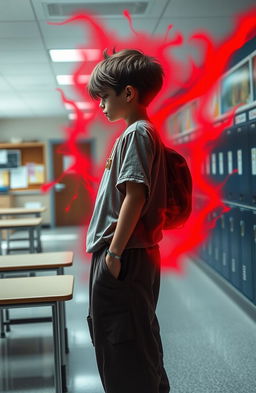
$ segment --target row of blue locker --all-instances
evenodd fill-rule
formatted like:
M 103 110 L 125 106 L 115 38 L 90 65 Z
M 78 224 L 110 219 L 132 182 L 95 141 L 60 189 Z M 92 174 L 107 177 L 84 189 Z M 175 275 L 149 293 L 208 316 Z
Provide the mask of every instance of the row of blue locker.
M 211 233 L 208 239 L 199 250 L 200 257 L 241 292 L 256 305 L 256 210 L 233 207 L 230 211 L 222 215 L 218 218 L 217 212 L 211 212 L 207 219 L 211 221 L 217 218 L 216 224 Z
M 219 183 L 227 179 L 223 187 L 223 199 L 235 202 L 242 204 L 256 207 L 256 119 L 246 120 L 243 124 L 236 125 L 224 130 L 216 145 L 207 159 L 203 166 L 203 173 L 207 176 L 214 182 Z M 248 119 L 252 117 L 245 113 L 238 115 L 243 119 Z M 233 173 L 234 169 L 238 171 Z

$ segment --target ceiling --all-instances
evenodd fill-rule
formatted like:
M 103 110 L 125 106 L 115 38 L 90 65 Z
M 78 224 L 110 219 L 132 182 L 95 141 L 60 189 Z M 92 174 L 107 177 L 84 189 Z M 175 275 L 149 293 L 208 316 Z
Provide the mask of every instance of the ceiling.
M 142 1 L 126 0 L 91 0 L 87 1 L 75 0 L 0 0 L 0 118 L 37 117 L 46 117 L 67 116 L 68 111 L 64 106 L 56 88 L 61 87 L 69 98 L 76 99 L 74 89 L 70 86 L 59 86 L 56 80 L 56 74 L 71 74 L 77 64 L 72 62 L 60 63 L 53 63 L 49 55 L 49 49 L 74 49 L 86 43 L 86 35 L 81 25 L 77 24 L 71 24 L 60 26 L 50 25 L 46 22 L 62 21 L 66 19 L 66 14 L 71 10 L 75 11 L 78 3 L 81 8 L 86 6 L 90 9 L 100 12 L 103 25 L 109 30 L 114 32 L 122 39 L 130 36 L 129 24 L 122 14 L 122 9 L 128 8 L 131 12 L 135 30 L 144 31 L 151 35 L 164 35 L 168 25 L 173 24 L 173 30 L 181 31 L 186 39 L 195 30 L 207 30 L 214 38 L 219 39 L 232 31 L 236 14 L 247 9 L 255 4 L 255 0 L 146 0 Z M 183 48 L 178 55 L 185 59 L 188 53 L 196 58 L 198 54 L 193 48 Z M 48 15 L 49 10 L 55 17 Z

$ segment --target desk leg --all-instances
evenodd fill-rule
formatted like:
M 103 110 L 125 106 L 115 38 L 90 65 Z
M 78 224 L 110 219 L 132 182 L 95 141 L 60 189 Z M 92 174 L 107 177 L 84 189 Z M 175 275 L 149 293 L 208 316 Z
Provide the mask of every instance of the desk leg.
M 5 338 L 6 337 L 5 335 L 4 320 L 4 309 L 2 308 L 0 308 L 0 328 L 1 338 Z M 4 277 L 4 276 L 2 273 L 0 276 L 0 279 L 3 279 Z
M 42 252 L 41 237 L 41 226 L 39 225 L 36 229 L 37 237 L 36 235 L 37 239 L 37 252 L 40 253 Z
M 6 231 L 6 254 L 9 254 L 10 246 L 10 234 L 8 228 Z
M 67 392 L 68 391 L 67 387 L 66 372 L 66 360 L 65 341 L 65 328 L 64 319 L 65 303 L 66 302 L 63 301 L 59 302 L 59 306 L 60 324 L 60 333 L 61 347 L 61 351 L 62 363 L 61 361 L 62 367 L 62 376 L 63 392 Z
M 65 353 L 67 354 L 69 353 L 68 336 L 68 332 L 66 320 L 66 306 L 65 302 L 61 302 L 62 315 L 63 321 L 62 326 L 64 326 L 64 331 L 65 349 Z M 63 267 L 59 267 L 57 270 L 57 274 L 60 275 L 64 275 L 64 269 Z
M 4 311 L 1 307 L 0 312 L 0 324 L 1 334 L 1 338 L 5 338 L 4 323 Z
M 9 332 L 11 331 L 11 328 L 10 323 L 11 325 L 10 318 L 10 314 L 9 309 L 5 309 L 5 319 L 6 331 Z
M 3 255 L 2 248 L 2 230 L 0 230 L 0 255 Z
M 52 305 L 53 323 L 53 330 L 54 348 L 54 352 L 55 374 L 55 392 L 58 393 L 63 393 L 62 378 L 62 363 L 61 346 L 60 325 L 60 319 L 58 302 L 56 302 Z
M 34 245 L 34 229 L 35 228 L 31 227 L 29 229 L 29 247 L 30 253 L 34 253 L 35 252 Z

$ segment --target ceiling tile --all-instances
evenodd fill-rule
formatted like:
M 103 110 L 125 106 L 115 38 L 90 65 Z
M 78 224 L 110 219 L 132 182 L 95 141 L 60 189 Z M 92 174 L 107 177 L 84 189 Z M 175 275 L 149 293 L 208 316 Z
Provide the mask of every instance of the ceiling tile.
M 32 38 L 30 37 L 36 38 L 36 37 L 40 38 L 40 34 L 37 25 L 35 21 L 24 22 L 20 22 L 12 21 L 9 20 L 4 22 L 2 20 L 0 23 L 0 37 L 3 38 Z
M 20 65 L 28 64 L 33 63 L 42 63 L 44 62 L 48 64 L 49 62 L 48 54 L 44 51 L 42 50 L 26 51 L 18 50 L 18 48 L 15 52 L 13 51 L 3 51 L 1 52 L 0 63 L 0 73 L 2 64 L 17 64 L 17 68 Z
M 255 6 L 255 0 L 213 0 L 215 1 L 209 0 L 171 0 L 168 5 L 162 18 L 170 17 L 169 18 L 177 17 L 182 18 L 188 18 L 215 17 L 232 16 L 239 12 L 246 10 L 250 7 Z
M 0 53 L 2 53 L 2 51 L 11 51 L 9 52 L 15 51 L 18 49 L 26 51 L 29 50 L 33 50 L 44 49 L 43 44 L 39 38 L 38 37 L 35 37 L 31 38 L 0 38 Z
M 230 17 L 212 18 L 200 18 L 184 19 L 176 17 L 171 19 L 169 18 L 163 18 L 159 24 L 155 34 L 164 36 L 167 30 L 168 25 L 172 24 L 173 26 L 169 33 L 168 37 L 174 37 L 177 32 L 180 32 L 184 38 L 189 38 L 193 34 L 200 31 L 208 32 L 214 38 L 224 38 L 232 29 L 234 25 Z
M 4 0 L 0 1 L 0 21 L 8 21 L 6 20 L 12 21 L 33 20 L 34 20 L 34 14 L 29 0 Z

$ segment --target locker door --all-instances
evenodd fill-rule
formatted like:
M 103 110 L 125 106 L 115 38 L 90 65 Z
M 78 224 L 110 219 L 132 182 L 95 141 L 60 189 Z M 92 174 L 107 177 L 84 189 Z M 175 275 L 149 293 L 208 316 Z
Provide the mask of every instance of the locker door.
M 237 173 L 233 173 L 233 169 L 237 169 L 237 156 L 236 133 L 236 127 L 232 127 L 224 131 L 226 132 L 226 134 L 225 140 L 226 138 L 226 152 L 227 168 L 229 177 L 226 182 L 224 186 L 223 192 L 224 194 L 224 198 L 230 201 L 234 201 L 235 189 L 236 191 L 237 185 Z
M 211 178 L 212 182 L 217 183 L 217 147 L 215 147 L 212 151 L 210 155 L 211 159 Z
M 251 194 L 249 200 L 249 204 L 253 206 L 256 206 L 256 120 L 254 120 L 249 123 L 248 128 L 249 153 L 250 161 L 249 167 L 250 169 L 250 178 Z
M 206 262 L 210 265 L 212 265 L 213 259 L 213 235 L 212 231 L 211 231 L 208 236 L 208 239 L 206 245 Z M 209 213 L 207 218 L 209 222 L 212 221 L 212 212 Z
M 234 190 L 234 199 L 241 203 L 249 204 L 250 200 L 250 196 L 251 192 L 250 187 L 250 156 L 249 152 L 248 131 L 248 124 L 236 127 L 236 135 L 235 137 L 236 141 L 235 143 L 237 147 L 236 154 L 237 165 L 238 173 L 236 174 L 237 178 L 237 182 L 236 187 Z
M 220 233 L 221 239 L 221 263 L 222 275 L 228 280 L 230 280 L 230 266 L 228 262 L 230 260 L 229 241 L 229 231 L 228 233 L 229 227 L 229 220 L 228 213 L 224 213 L 220 218 L 221 223 L 220 227 L 221 231 Z
M 214 268 L 217 272 L 221 273 L 220 252 L 220 229 L 221 231 L 220 224 L 220 219 L 218 219 L 213 230 L 213 237 L 212 235 L 213 241 L 213 248 L 212 263 Z M 216 213 L 218 212 L 213 212 L 213 217 L 216 218 L 218 214 Z
M 241 290 L 240 269 L 239 263 L 240 261 L 239 255 L 240 235 L 239 219 L 240 215 L 240 210 L 237 208 L 233 208 L 228 212 L 229 218 L 229 241 L 230 257 L 229 261 L 230 267 L 230 281 L 237 289 Z
M 218 147 L 216 151 L 217 171 L 217 175 L 216 179 L 218 183 L 219 183 L 223 182 L 226 178 L 228 172 L 227 170 L 227 166 L 226 151 L 227 143 L 226 139 L 227 135 L 226 130 L 224 130 L 219 138 L 219 140 Z
M 206 261 L 207 259 L 207 244 L 208 240 L 206 239 L 201 245 L 200 252 L 200 256 L 203 261 Z M 204 207 L 205 203 L 204 199 L 202 199 L 204 198 L 200 199 L 198 205 L 198 209 L 199 211 Z M 208 218 L 208 217 L 206 217 L 205 219 L 207 222 Z
M 242 209 L 241 208 L 240 225 L 240 230 L 241 248 L 240 252 L 241 264 L 240 263 L 241 269 L 240 273 L 241 279 L 241 287 L 243 294 L 251 300 L 253 300 L 253 283 L 252 260 L 252 242 L 253 236 L 252 213 L 250 210 Z
M 254 211 L 256 210 L 252 211 L 252 229 L 253 233 L 252 242 L 252 272 L 253 290 L 253 301 L 256 306 L 256 211 Z

